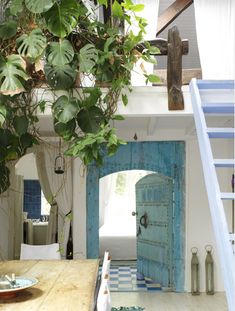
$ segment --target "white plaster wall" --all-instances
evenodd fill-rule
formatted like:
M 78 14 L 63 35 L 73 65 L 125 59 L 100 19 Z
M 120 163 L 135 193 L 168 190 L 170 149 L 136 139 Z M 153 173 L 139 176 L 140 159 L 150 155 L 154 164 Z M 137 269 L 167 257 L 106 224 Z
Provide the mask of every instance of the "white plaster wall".
M 162 140 L 185 140 L 186 144 L 186 182 L 185 205 L 186 244 L 185 253 L 185 290 L 191 292 L 191 247 L 198 247 L 198 252 L 200 264 L 200 290 L 205 292 L 205 254 L 206 256 L 205 245 L 210 244 L 213 248 L 213 255 L 215 267 L 215 291 L 224 291 L 222 277 L 220 271 L 219 260 L 216 249 L 210 215 L 201 162 L 198 146 L 197 136 L 187 136 L 184 130 L 174 131 L 164 131 L 158 130 L 156 135 L 147 137 L 143 132 L 138 134 L 139 140 L 145 141 Z M 74 205 L 75 209 L 74 216 L 74 245 L 77 254 L 75 258 L 84 258 L 86 253 L 86 244 L 85 240 L 86 234 L 85 217 L 86 213 L 85 202 L 85 176 L 76 173 L 74 180 Z M 214 146 L 216 151 L 222 151 L 224 156 L 231 154 L 231 146 L 227 142 L 221 143 Z M 219 173 L 222 183 L 226 184 L 229 178 L 230 172 L 225 171 Z M 81 171 L 79 159 L 74 162 L 74 172 Z M 123 139 L 130 138 L 128 133 L 122 136 Z
M 29 153 L 24 156 L 17 162 L 16 167 L 16 174 L 24 176 L 24 179 L 33 180 L 38 180 L 38 175 L 36 167 L 36 163 L 35 156 L 33 153 Z

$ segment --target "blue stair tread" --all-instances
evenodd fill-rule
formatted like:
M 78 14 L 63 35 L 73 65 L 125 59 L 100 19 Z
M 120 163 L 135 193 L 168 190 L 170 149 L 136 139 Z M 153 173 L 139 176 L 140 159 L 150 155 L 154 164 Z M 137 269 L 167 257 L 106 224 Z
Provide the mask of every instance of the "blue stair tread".
M 207 128 L 207 131 L 209 138 L 234 138 L 235 134 L 234 128 Z
M 235 165 L 235 159 L 214 159 L 214 163 L 215 167 L 234 167 Z
M 204 112 L 205 113 L 225 114 L 233 114 L 235 110 L 235 103 L 233 102 L 229 103 L 202 103 L 202 105 L 201 105 Z
M 221 199 L 226 200 L 235 200 L 235 193 L 229 192 L 225 192 L 227 193 L 224 192 L 222 193 L 221 194 Z
M 198 80 L 196 81 L 198 89 L 234 89 L 234 80 Z

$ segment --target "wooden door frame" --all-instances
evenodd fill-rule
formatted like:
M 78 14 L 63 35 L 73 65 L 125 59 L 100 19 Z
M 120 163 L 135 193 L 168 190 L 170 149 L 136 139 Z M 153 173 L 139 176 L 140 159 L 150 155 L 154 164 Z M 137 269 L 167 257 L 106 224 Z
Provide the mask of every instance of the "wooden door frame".
M 185 141 L 165 141 L 149 142 L 130 142 L 126 145 L 121 146 L 116 154 L 112 157 L 105 158 L 103 166 L 98 167 L 94 164 L 88 167 L 86 186 L 86 198 L 87 216 L 86 220 L 87 226 L 87 258 L 99 258 L 99 179 L 112 173 L 128 170 L 145 170 L 159 173 L 174 179 L 174 207 L 173 230 L 173 283 L 175 291 L 180 292 L 184 292 L 185 270 L 185 182 Z

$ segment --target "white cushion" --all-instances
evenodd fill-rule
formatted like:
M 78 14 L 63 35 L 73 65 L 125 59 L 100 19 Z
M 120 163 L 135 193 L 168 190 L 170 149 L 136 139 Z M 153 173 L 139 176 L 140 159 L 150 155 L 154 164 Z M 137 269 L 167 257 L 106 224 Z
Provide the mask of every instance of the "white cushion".
M 39 259 L 44 260 L 50 259 L 53 260 L 59 260 L 61 259 L 61 255 L 59 249 L 59 244 L 57 243 L 55 243 L 47 245 L 30 245 L 21 243 L 21 248 L 20 259 L 23 260 L 27 260 L 27 259 L 35 260 Z

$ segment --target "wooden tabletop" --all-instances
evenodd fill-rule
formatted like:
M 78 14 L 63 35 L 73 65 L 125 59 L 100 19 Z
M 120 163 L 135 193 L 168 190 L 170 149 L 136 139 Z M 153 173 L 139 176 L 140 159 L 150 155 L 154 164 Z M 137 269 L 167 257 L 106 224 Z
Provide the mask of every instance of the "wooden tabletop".
M 6 299 L 0 297 L 0 310 L 29 311 L 40 310 L 53 311 L 51 310 L 60 311 L 89 311 L 93 310 L 94 295 L 99 263 L 98 260 L 63 260 L 57 261 L 53 260 L 49 261 L 41 260 L 19 260 L 17 261 L 4 261 L 0 262 L 0 276 L 6 274 L 10 275 L 14 272 L 16 276 L 34 277 L 39 281 L 35 286 L 19 291 L 15 297 Z

